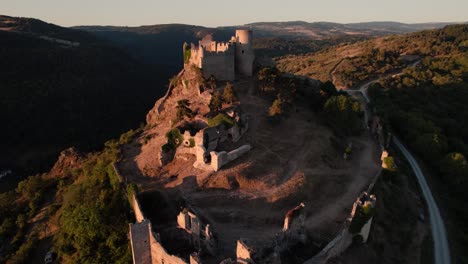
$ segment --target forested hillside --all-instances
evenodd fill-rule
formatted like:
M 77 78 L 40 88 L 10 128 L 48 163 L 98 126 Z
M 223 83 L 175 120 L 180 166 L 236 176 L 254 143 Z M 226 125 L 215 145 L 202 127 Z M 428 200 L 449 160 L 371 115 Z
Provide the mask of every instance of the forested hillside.
M 2 149 L 0 168 L 9 168 L 17 172 L 30 173 L 48 169 L 61 150 L 74 145 L 82 150 L 89 150 L 101 145 L 104 141 L 140 124 L 156 99 L 164 93 L 167 80 L 167 75 L 148 65 L 132 58 L 125 52 L 112 46 L 88 33 L 59 27 L 38 20 L 1 17 L 0 44 L 0 117 L 4 125 L 1 134 L 0 144 Z M 80 43 L 76 46 L 56 42 L 50 38 Z
M 418 155 L 434 176 L 438 186 L 431 186 L 439 193 L 443 202 L 441 206 L 447 214 L 446 222 L 456 263 L 464 263 L 468 261 L 468 256 L 464 250 L 464 245 L 468 244 L 468 230 L 465 224 L 468 220 L 468 212 L 465 205 L 468 200 L 466 192 L 468 185 L 468 105 L 468 25 L 453 25 L 440 29 L 373 39 L 348 45 L 342 44 L 314 53 L 302 55 L 289 55 L 278 59 L 278 68 L 283 71 L 311 77 L 324 81 L 333 81 L 338 88 L 351 88 L 372 79 L 381 77 L 380 81 L 370 87 L 368 91 L 371 101 L 386 129 L 401 137 L 414 153 Z
M 443 29 L 423 31 L 404 35 L 397 35 L 372 39 L 367 41 L 359 42 L 349 45 L 343 44 L 325 49 L 318 52 L 298 56 L 290 55 L 282 57 L 277 59 L 279 69 L 283 71 L 306 76 L 324 81 L 333 81 L 336 86 L 340 88 L 349 88 L 371 78 L 379 76 L 384 73 L 388 73 L 395 72 L 405 67 L 410 63 L 416 61 L 420 58 L 427 56 L 445 56 L 452 53 L 454 47 L 451 34 L 451 31 L 466 27 L 466 25 L 450 26 Z
M 369 89 L 369 93 L 377 109 L 379 116 L 383 118 L 387 126 L 393 129 L 424 161 L 427 166 L 431 168 L 442 184 L 444 192 L 445 211 L 449 212 L 449 218 L 447 224 L 452 240 L 451 244 L 454 249 L 453 255 L 456 263 L 467 263 L 468 255 L 464 249 L 468 242 L 468 229 L 466 225 L 468 218 L 468 211 L 465 205 L 468 200 L 467 190 L 468 186 L 468 104 L 468 26 L 452 26 L 440 31 L 420 33 L 411 40 L 422 49 L 421 54 L 428 54 L 417 67 L 404 70 L 403 74 L 382 80 Z

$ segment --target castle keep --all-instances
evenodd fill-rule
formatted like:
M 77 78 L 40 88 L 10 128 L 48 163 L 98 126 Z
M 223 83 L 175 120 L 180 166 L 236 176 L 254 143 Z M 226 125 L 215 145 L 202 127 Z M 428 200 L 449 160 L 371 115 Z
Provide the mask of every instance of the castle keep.
M 188 66 L 192 64 L 202 69 L 204 78 L 209 78 L 212 76 L 219 80 L 233 81 L 238 76 L 251 77 L 253 72 L 253 63 L 255 58 L 252 43 L 253 39 L 252 34 L 252 30 L 236 30 L 236 33 L 229 42 L 221 42 L 213 41 L 211 35 L 209 35 L 199 41 L 198 47 L 192 43 L 189 47 L 186 43 L 183 48 L 184 56 L 184 64 Z

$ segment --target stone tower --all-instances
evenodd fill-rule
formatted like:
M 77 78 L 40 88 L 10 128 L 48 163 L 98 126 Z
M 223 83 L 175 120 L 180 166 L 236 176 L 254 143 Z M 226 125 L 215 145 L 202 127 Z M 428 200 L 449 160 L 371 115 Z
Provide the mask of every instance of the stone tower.
M 253 45 L 252 40 L 253 42 L 252 30 L 247 30 L 236 30 L 236 37 L 235 35 L 236 42 L 235 63 L 235 67 L 236 73 L 245 76 L 250 77 L 253 73 L 253 64 L 255 57 L 253 49 Z

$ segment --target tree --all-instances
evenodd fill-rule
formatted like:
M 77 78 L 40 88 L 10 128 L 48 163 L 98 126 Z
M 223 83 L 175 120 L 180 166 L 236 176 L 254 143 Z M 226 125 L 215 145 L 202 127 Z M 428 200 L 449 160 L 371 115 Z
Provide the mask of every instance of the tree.
M 430 163 L 434 162 L 435 163 L 440 160 L 443 156 L 443 154 L 447 152 L 448 146 L 445 136 L 441 135 L 437 133 L 427 133 L 418 136 L 415 141 L 412 145 L 418 153 Z
M 259 87 L 262 92 L 267 92 L 273 90 L 276 83 L 277 79 L 279 76 L 279 72 L 277 68 L 275 68 L 267 67 L 260 70 L 257 77 L 259 82 Z
M 231 83 L 228 82 L 226 85 L 226 86 L 223 93 L 223 101 L 227 103 L 232 103 L 238 100 L 234 92 L 233 87 L 231 84 Z
M 448 182 L 454 186 L 458 186 L 460 185 L 463 187 L 466 183 L 468 179 L 468 164 L 463 154 L 455 152 L 454 153 L 450 153 L 445 156 L 441 161 L 439 166 L 442 173 L 444 177 Z
M 221 109 L 222 107 L 222 99 L 220 94 L 218 93 L 220 92 L 216 92 L 211 98 L 209 105 L 210 111 L 217 111 Z
M 278 98 L 274 101 L 273 102 L 268 111 L 268 115 L 271 117 L 276 117 L 282 114 L 283 112 L 283 105 L 282 100 Z
M 348 96 L 343 95 L 339 95 L 330 97 L 326 102 L 324 106 L 324 114 L 326 122 L 338 132 L 349 134 L 354 134 L 359 132 L 361 126 L 361 122 L 360 117 L 362 113 L 361 107 L 357 101 Z
M 176 110 L 177 108 L 177 120 L 181 121 L 184 117 L 193 118 L 194 115 L 192 110 L 189 108 L 190 104 L 189 100 L 185 99 L 181 100 L 180 99 L 177 103 Z

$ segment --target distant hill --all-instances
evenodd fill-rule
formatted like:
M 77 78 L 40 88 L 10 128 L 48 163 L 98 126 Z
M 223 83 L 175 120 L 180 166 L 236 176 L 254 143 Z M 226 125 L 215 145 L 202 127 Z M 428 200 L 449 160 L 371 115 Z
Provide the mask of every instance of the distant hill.
M 35 19 L 0 16 L 0 118 L 3 124 L 0 140 L 2 155 L 0 162 L 0 169 L 11 169 L 30 173 L 48 169 L 61 150 L 74 145 L 82 150 L 90 150 L 102 146 L 103 142 L 139 125 L 156 99 L 164 93 L 169 73 L 134 59 L 125 52 L 87 32 L 61 27 Z
M 372 37 L 412 32 L 424 29 L 441 27 L 449 23 L 417 24 L 406 24 L 394 22 L 377 22 L 346 24 L 323 22 L 314 22 L 292 21 L 290 22 L 261 22 L 235 26 L 211 28 L 191 25 L 177 24 L 152 25 L 135 27 L 97 26 L 78 26 L 73 28 L 89 32 L 99 37 L 107 40 L 130 53 L 135 59 L 141 59 L 153 64 L 162 65 L 168 69 L 175 71 L 179 68 L 182 61 L 181 47 L 184 42 L 191 42 L 196 43 L 207 34 L 212 34 L 215 40 L 228 41 L 238 28 L 253 28 L 255 37 L 254 46 L 260 55 L 277 56 L 288 54 L 298 54 L 316 51 L 322 48 L 341 43 L 350 43 Z
M 343 35 L 349 35 L 353 36 L 357 35 L 362 36 L 381 36 L 391 34 L 399 34 L 418 31 L 426 29 L 431 29 L 440 28 L 453 23 L 431 23 L 409 24 L 394 22 L 374 22 L 354 23 L 344 24 L 328 22 L 315 22 L 291 21 L 289 22 L 263 22 L 253 23 L 245 25 L 255 30 L 259 36 L 268 36 L 266 37 L 276 36 L 294 38 L 301 37 L 307 37 L 313 39 L 321 39 Z
M 277 58 L 278 68 L 285 72 L 306 76 L 324 81 L 332 81 L 339 88 L 350 88 L 364 81 L 387 72 L 395 71 L 406 67 L 408 63 L 422 57 L 429 56 L 441 56 L 446 55 L 459 48 L 452 42 L 453 35 L 452 31 L 461 32 L 466 29 L 467 25 L 451 25 L 441 29 L 428 30 L 400 35 L 394 35 L 375 38 L 350 44 L 344 44 L 335 46 L 312 53 L 297 55 L 289 55 Z

